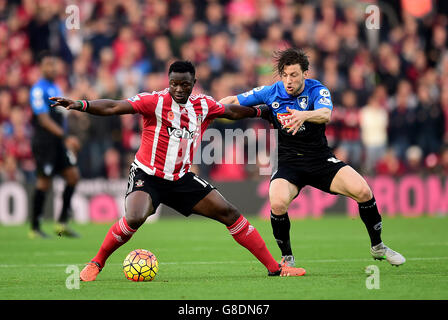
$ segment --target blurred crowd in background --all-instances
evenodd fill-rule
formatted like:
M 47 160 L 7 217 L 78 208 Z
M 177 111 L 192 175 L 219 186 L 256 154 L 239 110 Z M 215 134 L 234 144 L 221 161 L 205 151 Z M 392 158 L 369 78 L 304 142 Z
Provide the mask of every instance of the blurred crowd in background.
M 29 89 L 40 77 L 36 57 L 42 50 L 49 50 L 59 55 L 57 83 L 67 97 L 74 99 L 123 99 L 145 91 L 161 90 L 168 86 L 167 67 L 176 59 L 191 60 L 197 68 L 197 83 L 193 93 L 205 93 L 219 99 L 278 81 L 273 65 L 273 52 L 291 46 L 303 48 L 311 59 L 309 77 L 317 79 L 330 89 L 334 106 L 331 123 L 327 127 L 327 138 L 337 157 L 367 175 L 388 174 L 398 176 L 409 173 L 425 174 L 430 173 L 448 175 L 448 9 L 443 0 L 400 1 L 274 0 L 168 0 L 88 0 L 72 1 L 50 0 L 0 0 L 0 180 L 33 181 L 35 166 L 30 144 L 32 133 Z M 106 177 L 110 179 L 127 177 L 129 166 L 140 143 L 141 120 L 139 115 L 127 115 L 119 117 L 98 117 L 78 112 L 68 112 L 66 129 L 83 143 L 77 161 L 83 178 Z M 257 171 L 244 165 L 226 164 L 209 166 L 200 165 L 194 169 L 212 180 L 241 180 L 258 177 Z M 222 130 L 229 128 L 270 128 L 261 120 L 227 121 L 217 119 L 212 127 Z M 378 29 L 367 29 L 365 7 L 370 4 L 379 5 L 381 16 Z M 79 28 L 67 29 L 67 6 L 75 4 L 80 12 Z

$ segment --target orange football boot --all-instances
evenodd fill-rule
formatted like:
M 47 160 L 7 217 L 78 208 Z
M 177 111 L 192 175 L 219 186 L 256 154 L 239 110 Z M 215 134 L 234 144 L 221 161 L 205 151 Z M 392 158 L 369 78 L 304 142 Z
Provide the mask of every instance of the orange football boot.
M 304 268 L 300 268 L 283 266 L 281 268 L 280 276 L 302 276 L 306 274 L 306 270 Z
M 268 276 L 283 276 L 281 277 L 290 276 L 302 276 L 306 274 L 306 270 L 302 268 L 300 268 L 284 266 L 279 265 L 280 267 L 280 269 L 278 271 L 274 272 L 268 272 Z
M 102 269 L 98 263 L 94 261 L 90 261 L 92 262 L 87 263 L 83 270 L 81 271 L 80 276 L 81 281 L 86 281 L 84 282 L 90 281 L 94 281 L 99 273 Z

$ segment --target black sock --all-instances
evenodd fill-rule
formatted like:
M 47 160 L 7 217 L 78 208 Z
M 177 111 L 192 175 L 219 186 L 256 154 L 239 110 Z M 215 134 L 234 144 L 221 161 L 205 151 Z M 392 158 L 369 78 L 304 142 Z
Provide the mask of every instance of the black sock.
M 381 216 L 378 211 L 375 198 L 373 196 L 372 199 L 363 203 L 358 203 L 360 216 L 361 219 L 364 223 L 370 237 L 371 242 L 371 246 L 374 246 L 382 242 L 381 237 L 382 226 L 382 222 Z
M 287 212 L 283 215 L 276 215 L 271 212 L 271 223 L 273 231 L 274 237 L 282 253 L 282 256 L 287 255 L 292 255 L 292 252 L 290 242 L 290 222 L 289 217 Z
M 61 213 L 58 220 L 61 223 L 67 223 L 67 222 L 69 218 L 69 210 L 71 203 L 71 199 L 74 192 L 75 188 L 74 186 L 67 185 L 64 190 L 62 197 L 63 199 L 63 203 Z
M 46 195 L 46 191 L 35 189 L 33 200 L 33 208 L 31 220 L 31 225 L 32 229 L 36 230 L 40 229 L 40 221 L 42 217 L 44 204 Z

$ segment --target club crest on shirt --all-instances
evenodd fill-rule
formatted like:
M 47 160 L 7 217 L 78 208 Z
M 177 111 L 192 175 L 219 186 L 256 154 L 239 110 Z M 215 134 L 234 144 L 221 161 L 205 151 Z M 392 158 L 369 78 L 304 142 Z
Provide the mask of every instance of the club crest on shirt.
M 307 108 L 308 104 L 308 96 L 299 96 L 297 99 L 298 104 L 300 108 L 304 110 L 305 109 Z
M 140 179 L 141 180 L 138 180 L 135 182 L 135 186 L 138 187 L 142 187 L 144 185 L 144 181 Z

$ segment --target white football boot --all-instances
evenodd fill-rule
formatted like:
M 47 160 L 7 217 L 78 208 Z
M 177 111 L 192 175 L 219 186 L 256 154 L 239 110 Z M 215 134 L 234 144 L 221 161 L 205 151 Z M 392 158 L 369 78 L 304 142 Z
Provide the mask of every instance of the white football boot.
M 405 263 L 406 259 L 399 253 L 391 249 L 386 246 L 381 242 L 381 243 L 373 247 L 371 247 L 370 252 L 372 256 L 375 260 L 382 260 L 386 259 L 390 264 L 397 267 Z
M 295 259 L 293 255 L 284 255 L 286 256 L 282 256 L 280 264 L 281 266 L 294 267 L 295 267 Z

